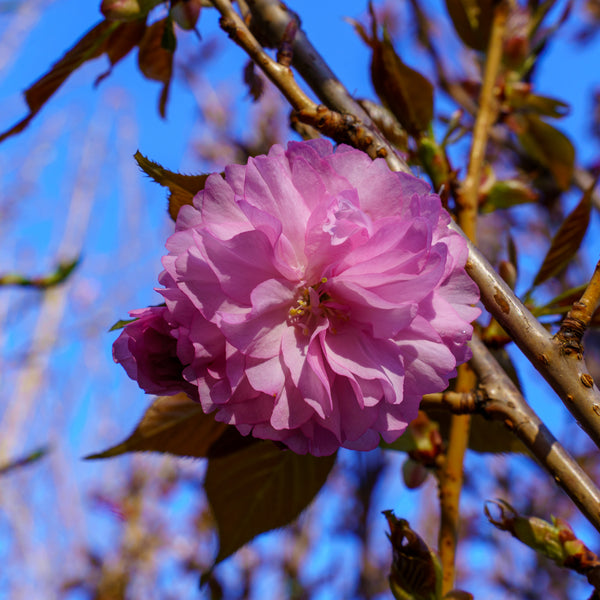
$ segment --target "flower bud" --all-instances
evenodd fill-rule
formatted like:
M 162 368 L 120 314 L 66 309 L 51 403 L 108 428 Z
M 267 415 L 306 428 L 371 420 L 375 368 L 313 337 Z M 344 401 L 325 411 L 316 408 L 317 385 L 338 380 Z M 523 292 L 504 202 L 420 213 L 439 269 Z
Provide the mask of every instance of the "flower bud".
M 162 0 L 102 0 L 100 9 L 102 13 L 107 19 L 128 21 L 142 18 L 155 6 L 159 4 Z
M 177 0 L 172 2 L 170 13 L 173 20 L 181 29 L 188 30 L 193 30 L 195 27 L 199 17 L 202 6 L 201 0 Z

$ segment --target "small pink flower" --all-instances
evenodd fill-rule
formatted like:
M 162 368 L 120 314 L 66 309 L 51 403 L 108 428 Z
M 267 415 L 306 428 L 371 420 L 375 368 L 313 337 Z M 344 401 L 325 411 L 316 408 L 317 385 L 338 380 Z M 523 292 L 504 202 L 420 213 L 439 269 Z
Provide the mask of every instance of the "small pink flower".
M 236 426 L 244 434 L 280 441 L 298 453 L 330 454 L 340 447 L 370 451 L 381 441 L 393 442 L 416 416 L 422 395 L 445 390 L 458 365 L 470 357 L 467 343 L 472 334 L 471 322 L 478 316 L 478 290 L 464 271 L 468 248 L 461 236 L 447 228 L 450 218 L 426 183 L 410 175 L 391 172 L 382 159 L 372 161 L 366 154 L 343 145 L 334 152 L 329 141 L 320 140 L 273 147 L 269 154 L 226 168 L 225 179 L 216 174 L 209 177 L 205 189 L 194 198 L 194 206 L 184 206 L 178 216 L 175 233 L 169 238 L 160 281 L 167 307 L 157 316 L 165 325 L 142 329 L 137 321 L 127 326 L 115 344 L 115 357 L 147 392 L 178 388 L 170 366 L 165 377 L 141 377 L 147 355 L 155 356 L 157 330 L 164 336 L 164 356 L 171 361 L 175 355 L 182 367 L 179 390 L 189 391 L 190 384 L 206 412 L 215 412 L 216 419 Z

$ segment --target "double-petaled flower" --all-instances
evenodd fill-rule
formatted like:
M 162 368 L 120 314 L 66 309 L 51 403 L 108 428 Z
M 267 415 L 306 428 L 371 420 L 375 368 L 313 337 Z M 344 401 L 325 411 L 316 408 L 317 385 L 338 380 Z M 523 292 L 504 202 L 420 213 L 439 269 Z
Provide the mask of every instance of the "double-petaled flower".
M 185 391 L 219 420 L 236 426 L 241 433 L 282 442 L 297 453 L 330 454 L 340 447 L 365 450 L 396 439 L 416 415 L 422 395 L 445 390 L 458 365 L 469 358 L 470 323 L 477 317 L 478 290 L 464 270 L 468 250 L 462 237 L 448 228 L 450 217 L 426 183 L 408 174 L 390 172 L 382 158 L 374 161 L 360 151 L 342 145 L 334 152 L 330 142 L 320 140 L 273 147 L 268 155 L 250 159 L 246 165 L 232 165 L 225 169 L 225 177 L 211 175 L 191 206 L 183 206 L 178 215 L 175 232 L 168 240 L 160 281 L 166 305 L 132 312 L 137 320 L 126 326 L 114 346 L 114 357 L 148 393 L 169 394 Z

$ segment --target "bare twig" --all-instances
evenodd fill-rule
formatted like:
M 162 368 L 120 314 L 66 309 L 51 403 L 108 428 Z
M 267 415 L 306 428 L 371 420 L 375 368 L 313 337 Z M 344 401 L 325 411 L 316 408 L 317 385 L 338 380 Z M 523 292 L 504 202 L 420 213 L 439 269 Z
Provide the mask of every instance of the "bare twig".
M 454 414 L 473 414 L 479 410 L 480 399 L 475 392 L 462 393 L 458 392 L 446 391 L 446 392 L 423 395 L 420 405 L 420 410 L 448 410 Z

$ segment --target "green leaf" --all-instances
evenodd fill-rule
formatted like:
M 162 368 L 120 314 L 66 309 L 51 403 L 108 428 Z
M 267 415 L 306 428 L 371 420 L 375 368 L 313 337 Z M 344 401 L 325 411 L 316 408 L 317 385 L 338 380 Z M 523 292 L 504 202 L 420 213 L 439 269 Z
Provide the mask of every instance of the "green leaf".
M 170 190 L 168 211 L 171 217 L 175 222 L 179 211 L 183 205 L 192 205 L 194 196 L 204 188 L 208 174 L 200 175 L 187 175 L 173 172 L 164 168 L 159 164 L 143 156 L 138 150 L 134 156 L 140 168 L 157 183 Z
M 26 455 L 10 461 L 7 463 L 0 465 L 0 475 L 4 475 L 11 471 L 31 464 L 39 460 L 48 454 L 50 448 L 46 446 L 39 448 L 32 452 Z
M 123 328 L 127 325 L 138 320 L 137 318 L 134 318 L 130 319 L 121 319 L 114 323 L 108 331 L 110 332 L 122 329 Z
M 80 258 L 75 259 L 59 263 L 55 270 L 51 274 L 30 278 L 17 273 L 11 273 L 0 275 L 0 286 L 9 285 L 14 285 L 24 287 L 31 287 L 39 289 L 47 289 L 64 283 L 70 276 L 79 264 Z
M 200 404 L 191 400 L 187 395 L 182 393 L 172 396 L 157 397 L 147 410 L 131 435 L 121 443 L 102 452 L 87 456 L 86 459 L 104 459 L 135 451 L 153 451 L 189 457 L 203 457 L 220 456 L 229 451 L 234 452 L 255 442 L 252 438 L 244 438 L 234 427 L 215 421 L 214 417 L 203 412 Z
M 569 104 L 557 99 L 549 97 L 532 94 L 530 94 L 525 101 L 524 108 L 532 111 L 543 116 L 546 116 L 554 118 L 562 118 L 568 115 L 570 110 Z
M 587 283 L 573 288 L 571 288 L 563 292 L 551 300 L 546 305 L 530 309 L 533 315 L 537 317 L 548 315 L 557 315 L 564 314 L 570 310 L 574 302 L 578 301 L 587 287 Z
M 591 197 L 596 181 L 592 185 L 583 195 L 582 199 L 575 208 L 567 217 L 553 238 L 549 249 L 540 268 L 533 281 L 532 288 L 537 286 L 560 273 L 572 260 L 579 248 L 589 225 L 591 209 Z
M 464 43 L 471 48 L 481 51 L 486 51 L 491 30 L 493 15 L 494 0 L 446 0 L 446 6 L 456 31 Z
M 324 484 L 335 462 L 335 455 L 324 457 L 296 454 L 289 450 L 281 450 L 272 442 L 262 441 L 242 451 L 221 458 L 209 460 L 205 483 L 205 490 L 216 520 L 219 534 L 220 546 L 215 565 L 228 557 L 259 534 L 289 524 L 307 507 Z
M 526 183 L 518 180 L 507 180 L 505 181 L 496 181 L 491 187 L 486 195 L 484 203 L 481 208 L 481 213 L 489 213 L 499 209 L 505 209 L 522 204 L 535 202 L 538 197 L 537 193 L 530 188 Z

